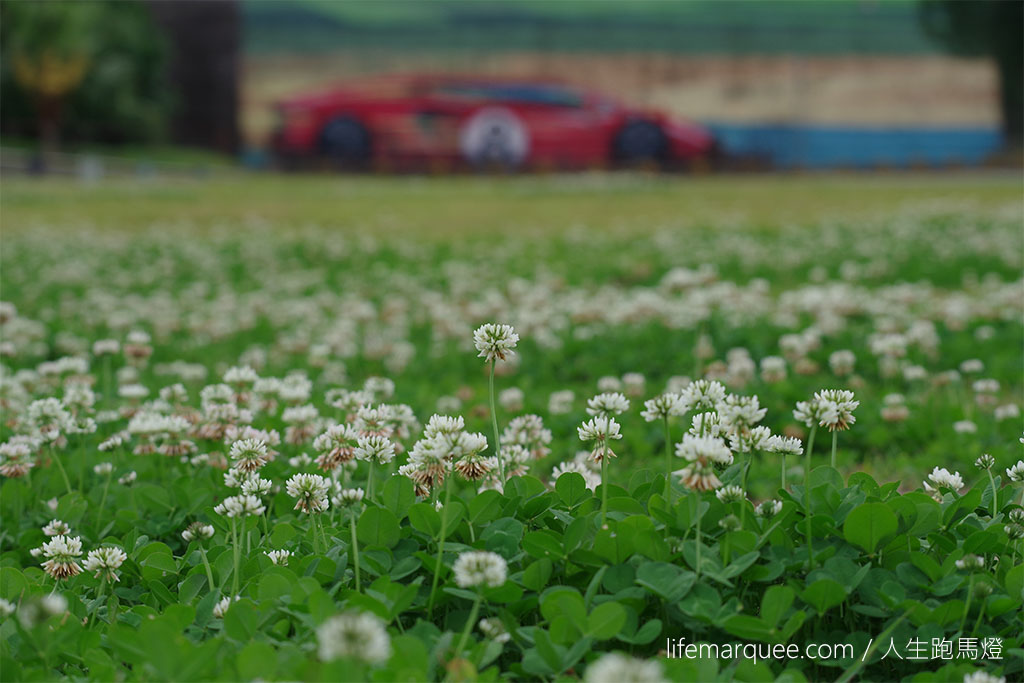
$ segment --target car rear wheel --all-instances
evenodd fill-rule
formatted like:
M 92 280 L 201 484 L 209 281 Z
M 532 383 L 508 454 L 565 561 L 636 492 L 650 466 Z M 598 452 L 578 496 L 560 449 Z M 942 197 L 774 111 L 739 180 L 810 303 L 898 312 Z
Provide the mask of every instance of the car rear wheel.
M 341 167 L 360 167 L 365 165 L 370 161 L 372 154 L 372 141 L 370 133 L 362 123 L 353 117 L 344 116 L 330 120 L 323 128 L 320 135 L 320 148 L 325 157 Z
M 649 121 L 636 120 L 626 123 L 615 137 L 613 144 L 613 156 L 615 161 L 629 165 L 664 162 L 667 158 L 668 146 L 667 139 L 664 133 L 658 125 Z

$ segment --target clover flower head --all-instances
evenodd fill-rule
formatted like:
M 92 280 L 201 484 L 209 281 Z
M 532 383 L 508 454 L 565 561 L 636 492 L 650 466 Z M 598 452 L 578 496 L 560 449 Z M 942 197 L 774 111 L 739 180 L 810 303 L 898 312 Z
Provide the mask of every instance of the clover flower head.
M 983 569 L 985 565 L 985 559 L 979 556 L 972 554 L 966 554 L 955 562 L 955 565 L 958 569 L 971 571 Z
M 719 501 L 725 503 L 738 502 L 746 499 L 746 494 L 742 487 L 735 485 L 727 485 L 717 490 L 715 494 Z
M 235 597 L 226 596 L 217 602 L 212 611 L 213 616 L 216 618 L 223 618 L 227 612 L 232 603 L 240 600 L 240 596 L 233 596 Z
M 391 642 L 383 621 L 369 612 L 347 612 L 329 618 L 317 628 L 318 656 L 323 661 L 330 661 L 344 657 L 356 659 L 372 664 L 386 661 L 391 655 Z
M 382 435 L 360 436 L 354 451 L 356 459 L 367 461 L 371 461 L 378 464 L 386 464 L 392 461 L 395 456 L 395 444 L 388 438 Z
M 771 499 L 761 503 L 755 507 L 755 512 L 759 517 L 768 518 L 776 516 L 782 510 L 782 502 L 775 499 Z
M 989 470 L 995 466 L 995 458 L 988 454 L 984 454 L 977 458 L 974 464 L 977 468 L 985 470 Z
M 324 477 L 314 474 L 300 473 L 292 476 L 286 483 L 286 492 L 298 500 L 294 508 L 307 514 L 320 513 L 329 509 L 328 493 L 330 485 Z
M 478 357 L 484 358 L 488 361 L 504 360 L 514 354 L 514 349 L 519 339 L 512 326 L 505 324 L 488 323 L 483 325 L 475 330 L 473 336 L 474 344 L 479 353 Z
M 478 623 L 478 627 L 485 637 L 498 643 L 505 643 L 509 641 L 511 637 L 507 631 L 499 618 L 493 617 L 481 619 Z
M 227 497 L 221 503 L 214 507 L 214 511 L 221 515 L 231 518 L 262 515 L 266 509 L 258 497 L 246 494 Z
M 507 563 L 505 559 L 496 553 L 488 551 L 468 551 L 460 554 L 453 567 L 457 585 L 461 588 L 471 588 L 481 586 L 497 587 L 503 585 L 507 578 Z
M 726 398 L 726 388 L 719 382 L 714 380 L 698 379 L 689 384 L 681 393 L 683 399 L 691 410 L 715 410 L 720 403 Z
M 99 579 L 102 575 L 105 579 L 112 581 L 119 581 L 117 571 L 128 557 L 121 548 L 110 546 L 105 546 L 89 551 L 84 564 L 85 571 L 94 572 L 94 576 Z
M 363 488 L 343 488 L 333 498 L 333 502 L 336 506 L 346 508 L 356 507 L 362 504 L 365 494 Z
M 1018 460 L 1018 462 L 1009 468 L 1006 469 L 1006 473 L 1009 480 L 1016 482 L 1024 481 L 1024 460 Z
M 69 535 L 71 530 L 69 525 L 58 519 L 54 519 L 41 529 L 45 535 L 51 537 L 64 535 L 65 536 Z
M 592 458 L 597 461 L 601 461 L 606 456 L 615 457 L 614 453 L 610 448 L 609 441 L 621 439 L 620 426 L 613 417 L 601 415 L 590 419 L 577 428 L 579 439 L 584 442 L 596 442 L 592 451 Z
M 680 394 L 676 392 L 669 392 L 648 400 L 644 402 L 644 410 L 640 415 L 648 422 L 667 419 L 674 416 L 682 416 L 688 411 L 688 407 Z
M 817 392 L 814 397 L 815 402 L 821 407 L 822 412 L 819 416 L 819 425 L 828 427 L 830 431 L 840 431 L 849 429 L 856 421 L 852 413 L 859 405 L 859 401 L 855 400 L 853 392 L 840 389 L 828 389 Z
M 656 660 L 644 660 L 613 652 L 605 654 L 588 666 L 584 674 L 584 683 L 662 683 L 666 680 L 660 663 Z
M 82 545 L 80 537 L 70 537 L 63 535 L 57 535 L 42 546 L 42 554 L 48 559 L 42 564 L 44 571 L 55 579 L 65 579 L 79 574 L 82 570 L 76 559 L 82 555 Z
M 954 490 L 959 490 L 964 487 L 964 483 L 959 473 L 951 473 L 944 468 L 935 467 L 932 472 L 928 475 L 928 479 L 939 488 L 946 488 Z M 926 481 L 924 486 L 929 489 L 931 488 Z
M 620 415 L 628 410 L 631 402 L 623 394 L 616 392 L 606 392 L 597 395 L 588 400 L 586 411 L 589 415 L 608 417 L 614 415 Z
M 264 552 L 274 565 L 287 566 L 289 558 L 293 555 L 292 551 L 284 550 L 275 550 Z
M 229 456 L 238 470 L 248 473 L 256 472 L 266 464 L 269 460 L 267 445 L 264 441 L 257 439 L 242 439 L 234 442 L 230 447 Z
M 182 531 L 181 535 L 183 539 L 189 542 L 193 540 L 198 540 L 211 538 L 214 534 L 216 529 L 211 525 L 196 521 L 192 523 Z

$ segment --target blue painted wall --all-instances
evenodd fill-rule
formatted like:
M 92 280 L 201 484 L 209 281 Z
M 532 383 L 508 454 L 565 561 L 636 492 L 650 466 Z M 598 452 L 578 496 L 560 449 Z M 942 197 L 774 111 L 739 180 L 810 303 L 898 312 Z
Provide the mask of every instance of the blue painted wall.
M 1002 136 L 998 130 L 978 128 L 869 128 L 768 124 L 738 125 L 711 123 L 706 124 L 714 133 L 727 154 L 742 158 L 754 158 L 781 168 L 819 168 L 944 166 L 981 164 L 1002 146 Z

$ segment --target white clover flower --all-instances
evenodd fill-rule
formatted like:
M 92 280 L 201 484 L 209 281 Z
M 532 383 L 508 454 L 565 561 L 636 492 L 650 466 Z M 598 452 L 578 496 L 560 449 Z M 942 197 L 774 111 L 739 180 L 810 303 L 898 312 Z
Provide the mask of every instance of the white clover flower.
M 89 551 L 83 567 L 86 571 L 93 572 L 96 578 L 103 577 L 111 581 L 119 581 L 117 571 L 128 557 L 121 548 L 110 546 L 105 546 Z
M 390 439 L 381 435 L 372 435 L 359 437 L 354 452 L 355 457 L 360 460 L 367 461 L 371 461 L 377 464 L 386 464 L 392 461 L 395 456 L 395 446 Z
M 16 605 L 8 600 L 0 598 L 0 617 L 6 617 L 11 615 L 15 613 L 16 609 Z
M 932 471 L 927 478 L 939 488 L 947 488 L 955 491 L 964 488 L 964 483 L 959 473 L 950 473 L 947 469 L 936 467 Z M 927 482 L 925 482 L 925 487 L 930 488 Z
M 324 477 L 314 474 L 300 473 L 292 476 L 286 483 L 286 490 L 289 495 L 298 499 L 294 509 L 300 510 L 307 514 L 325 512 L 329 507 L 328 493 L 330 485 Z
M 0 444 L 0 474 L 6 477 L 14 478 L 25 476 L 34 465 L 31 459 L 33 449 L 26 443 L 12 441 Z
M 718 412 L 722 428 L 729 434 L 746 435 L 766 414 L 766 409 L 760 407 L 758 396 L 740 396 L 729 394 L 724 400 L 719 403 Z
M 855 419 L 852 413 L 859 405 L 859 401 L 854 400 L 853 392 L 846 390 L 829 389 L 816 392 L 814 400 L 822 411 L 819 416 L 819 426 L 828 427 L 830 431 L 840 431 L 845 430 L 855 423 Z
M 118 340 L 114 339 L 101 339 L 94 342 L 92 348 L 93 355 L 97 356 L 112 355 L 117 355 L 120 351 L 120 344 Z
M 192 522 L 181 534 L 183 539 L 190 542 L 195 539 L 206 539 L 211 538 L 215 532 L 214 526 L 197 522 Z
M 514 349 L 519 339 L 512 326 L 504 324 L 498 324 L 488 323 L 475 330 L 473 336 L 475 348 L 479 351 L 478 357 L 484 358 L 488 361 L 504 360 L 514 354 Z
M 780 382 L 786 379 L 787 373 L 787 366 L 784 358 L 777 356 L 768 356 L 763 358 L 760 363 L 760 372 L 762 380 L 769 383 Z
M 211 612 L 214 618 L 223 618 L 228 610 L 232 603 L 241 600 L 237 595 L 233 597 L 227 596 L 218 601 Z
M 964 374 L 976 374 L 982 372 L 984 369 L 984 363 L 979 359 L 969 359 L 960 363 L 959 368 L 960 372 Z
M 955 565 L 958 569 L 971 571 L 983 569 L 985 565 L 985 559 L 979 556 L 972 554 L 967 554 L 955 562 Z
M 829 407 L 817 399 L 817 395 L 813 400 L 805 402 L 797 402 L 793 414 L 794 418 L 809 428 L 819 425 L 822 419 L 825 418 Z
M 520 389 L 516 387 L 512 387 L 500 391 L 498 397 L 498 404 L 505 410 L 511 412 L 516 412 L 523 409 L 524 396 L 524 392 Z
M 726 398 L 726 388 L 718 381 L 703 379 L 697 379 L 690 384 L 680 393 L 686 405 L 690 406 L 690 410 L 716 410 L 718 405 Z
M 221 515 L 231 518 L 262 515 L 266 509 L 258 497 L 252 495 L 237 495 L 226 498 L 219 504 L 215 506 L 214 511 Z
M 575 395 L 573 391 L 569 390 L 561 390 L 552 393 L 549 397 L 548 406 L 548 412 L 553 415 L 567 414 L 572 411 L 572 406 L 575 399 Z
M 265 552 L 266 556 L 270 559 L 273 564 L 283 566 L 287 566 L 290 557 L 293 555 L 293 551 L 283 550 L 274 550 Z
M 762 450 L 772 453 L 778 453 L 784 455 L 801 455 L 803 452 L 803 444 L 799 439 L 792 437 L 787 437 L 779 435 L 771 435 L 765 442 Z
M 348 612 L 328 618 L 317 628 L 318 656 L 323 661 L 330 661 L 341 658 L 354 658 L 371 664 L 382 663 L 391 657 L 391 642 L 383 621 L 369 612 Z
M 666 393 L 644 402 L 644 410 L 640 415 L 648 422 L 652 422 L 669 418 L 675 416 L 683 416 L 687 411 L 688 407 L 682 397 L 679 393 Z
M 108 452 L 121 446 L 126 441 L 126 435 L 121 432 L 117 432 L 100 443 L 97 447 L 101 452 Z
M 689 434 L 695 436 L 707 436 L 716 437 L 722 434 L 723 428 L 720 415 L 716 412 L 704 412 L 693 415 L 691 422 L 691 427 L 688 431 Z
M 727 485 L 717 490 L 715 494 L 719 501 L 725 503 L 738 502 L 746 499 L 746 494 L 742 487 L 735 485 Z
M 1007 679 L 1005 677 L 1001 677 L 994 675 L 982 670 L 978 670 L 968 674 L 964 674 L 963 683 L 1006 683 Z
M 543 419 L 539 415 L 527 414 L 513 418 L 501 435 L 501 443 L 508 445 L 519 445 L 526 449 L 534 459 L 542 459 L 550 453 L 548 446 L 552 440 L 552 432 L 544 427 Z
M 497 587 L 503 585 L 507 578 L 507 561 L 498 554 L 488 551 L 468 551 L 460 554 L 453 566 L 454 573 L 457 585 L 461 588 L 469 588 L 483 586 Z
M 270 491 L 272 487 L 272 481 L 254 476 L 241 483 L 241 491 L 243 495 L 260 496 L 267 495 Z
M 57 535 L 42 546 L 42 553 L 47 559 L 42 565 L 44 570 L 54 579 L 63 579 L 77 575 L 82 569 L 76 559 L 82 555 L 82 545 L 80 537 L 70 537 L 63 535 Z
M 589 665 L 584 672 L 584 679 L 586 683 L 663 683 L 667 680 L 663 673 L 662 666 L 657 660 L 644 660 L 617 653 L 607 653 Z
M 975 466 L 980 469 L 988 470 L 995 466 L 995 461 L 994 457 L 988 454 L 984 454 L 975 460 Z
M 478 623 L 478 627 L 485 637 L 500 644 L 506 643 L 510 640 L 511 636 L 506 630 L 500 619 L 495 617 L 481 619 Z
M 782 501 L 771 499 L 761 503 L 755 507 L 755 512 L 759 517 L 768 518 L 776 516 L 782 510 Z
M 1018 462 L 1005 470 L 1009 481 L 1018 482 L 1024 481 L 1024 460 L 1018 460 Z
M 1020 416 L 1020 409 L 1016 402 L 1002 405 L 995 407 L 993 415 L 997 421 L 1002 421 L 1010 419 L 1014 419 Z
M 337 507 L 352 507 L 359 506 L 364 499 L 365 493 L 362 488 L 345 488 L 340 490 L 337 494 L 333 496 L 332 501 Z
M 69 525 L 58 519 L 54 519 L 42 528 L 43 534 L 49 537 L 60 536 L 66 536 L 70 534 L 71 530 Z
M 109 462 L 104 462 L 96 465 L 93 468 L 94 473 L 98 475 L 106 475 L 110 474 L 113 470 L 113 464 Z
M 606 416 L 619 415 L 629 410 L 630 402 L 623 394 L 615 392 L 607 392 L 595 396 L 588 400 L 586 411 L 589 415 L 596 416 Z
M 256 472 L 269 461 L 268 447 L 264 441 L 256 439 L 243 439 L 234 442 L 230 447 L 229 456 L 238 470 L 248 473 Z
M 956 433 L 967 434 L 972 434 L 977 432 L 977 426 L 973 421 L 967 420 L 954 421 L 953 428 Z
M 235 385 L 250 385 L 256 382 L 259 378 L 257 373 L 251 366 L 246 365 L 232 367 L 225 371 L 222 379 L 226 384 Z
M 601 478 L 600 474 L 582 462 L 576 460 L 560 463 L 554 467 L 551 476 L 551 481 L 555 482 L 563 474 L 567 472 L 574 472 L 579 474 L 584 477 L 585 486 L 592 491 L 595 491 L 597 487 L 601 482 Z M 589 452 L 583 451 L 584 455 L 589 459 Z
M 702 436 L 697 436 L 686 434 L 681 442 L 676 445 L 675 453 L 677 457 L 681 457 L 691 462 L 704 461 L 720 465 L 728 465 L 733 463 L 733 455 L 724 441 L 720 437 Z
M 585 422 L 577 428 L 579 439 L 584 442 L 595 442 L 591 457 L 600 462 L 605 456 L 616 456 L 610 447 L 610 441 L 621 439 L 620 426 L 612 416 L 596 416 Z

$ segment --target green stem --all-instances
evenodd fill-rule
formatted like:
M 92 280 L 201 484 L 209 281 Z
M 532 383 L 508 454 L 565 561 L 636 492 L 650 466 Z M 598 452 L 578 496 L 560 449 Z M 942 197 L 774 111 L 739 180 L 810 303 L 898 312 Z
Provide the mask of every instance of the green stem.
M 214 581 L 211 567 L 209 563 L 205 549 L 201 544 L 200 549 L 201 556 L 205 569 L 209 587 L 211 591 L 214 589 Z
M 491 364 L 489 378 L 489 391 L 490 411 L 492 422 L 492 426 L 494 433 L 494 453 L 498 460 L 499 466 L 499 478 L 504 485 L 506 471 L 505 464 L 501 456 L 500 447 L 500 438 L 496 416 L 496 411 L 494 381 L 496 360 L 492 359 Z
M 66 485 L 67 491 L 69 495 L 73 492 L 67 473 L 60 459 L 57 455 L 52 445 L 51 445 L 49 450 L 52 461 L 55 461 Z
M 481 593 L 477 592 L 470 615 L 455 651 L 455 656 L 459 657 L 468 639 L 470 633 L 476 621 L 482 599 Z
M 323 518 L 322 513 L 318 515 L 318 520 L 322 538 L 324 546 L 324 552 L 326 553 L 330 550 L 331 546 L 326 535 L 326 532 Z
M 98 612 L 105 592 L 107 581 L 106 575 L 103 575 L 97 594 L 96 599 L 96 606 L 95 608 L 97 614 Z
M 787 474 L 786 459 L 786 453 L 782 453 L 781 458 L 781 475 L 780 488 L 785 491 L 786 485 Z
M 959 630 L 962 634 L 967 620 L 971 604 L 973 591 L 974 575 L 973 570 L 969 577 L 969 582 L 966 602 Z
M 374 460 L 371 458 L 369 461 L 369 466 L 367 484 L 367 496 L 368 500 L 372 500 L 374 493 Z
M 238 595 L 239 579 L 240 552 L 237 530 L 236 520 L 233 516 L 231 519 L 231 525 L 233 548 L 233 556 L 232 591 L 231 596 Z
M 838 431 L 833 431 L 832 434 L 831 459 L 831 466 L 834 470 L 837 465 L 837 443 Z
M 670 429 L 668 415 L 664 418 L 665 438 L 665 445 L 666 467 L 665 498 L 667 503 L 671 504 L 671 486 L 672 458 Z
M 321 554 L 320 541 L 320 537 L 317 532 L 316 523 L 316 518 L 310 513 L 310 529 L 312 533 L 313 537 L 314 549 L 314 553 L 318 555 Z
M 997 498 L 997 491 L 993 476 L 990 468 L 986 468 L 986 471 L 990 480 L 991 487 L 992 493 L 992 510 L 991 514 L 994 521 L 998 511 Z
M 361 592 L 361 581 L 359 552 L 356 527 L 355 514 L 350 515 L 350 525 L 352 552 L 352 556 L 354 567 L 355 587 L 357 592 Z
M 702 511 L 702 503 L 699 491 L 695 492 L 697 501 L 696 528 L 696 565 L 695 570 L 698 581 L 701 574 L 701 559 L 702 537 L 701 523 Z
M 818 426 L 816 424 L 812 426 L 805 455 L 804 490 L 804 500 L 806 519 L 806 538 L 808 550 L 808 569 L 813 569 L 813 548 L 811 512 L 810 495 L 810 483 L 811 459 L 814 442 Z
M 747 508 L 747 483 L 749 470 L 752 460 L 753 452 L 751 452 L 745 464 L 741 480 L 741 486 L 743 490 L 744 497 L 741 502 L 741 520 L 742 528 L 745 528 Z
M 602 492 L 601 515 L 601 522 L 602 528 L 607 528 L 607 514 L 608 484 L 609 484 L 607 472 L 608 452 L 607 443 L 605 442 L 602 449 L 601 470 L 601 484 Z
M 97 513 L 96 524 L 98 529 L 101 520 L 103 511 L 107 497 L 112 477 L 112 471 L 108 473 L 100 503 Z
M 439 534 L 437 553 L 430 595 L 428 602 L 428 617 L 432 615 L 432 611 L 443 557 L 443 547 L 447 530 L 447 520 L 450 498 L 450 488 L 451 474 L 445 478 L 445 499 L 442 507 L 441 522 L 441 528 Z

